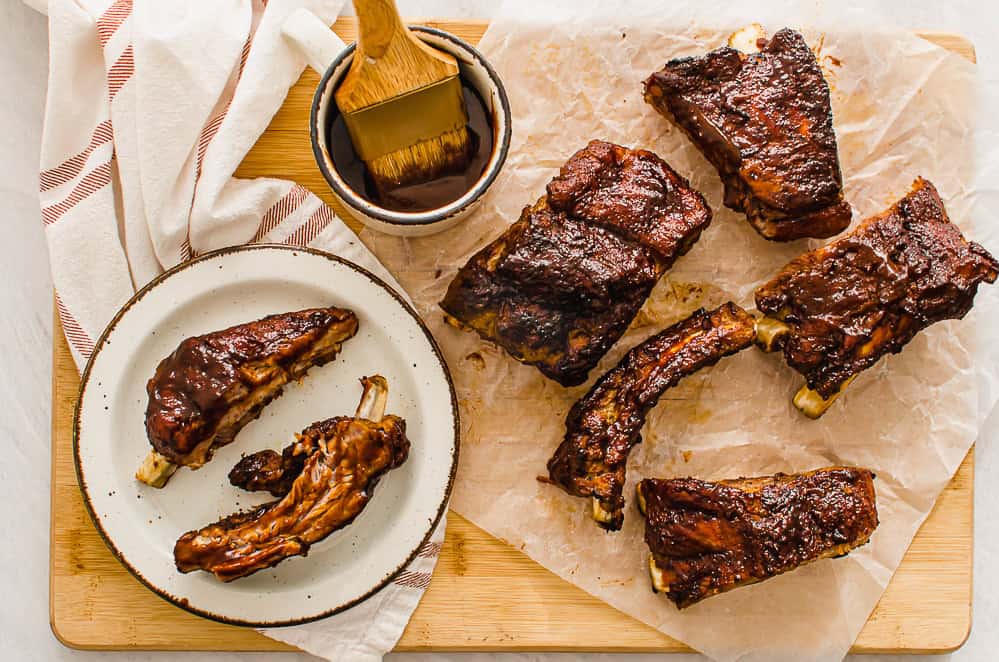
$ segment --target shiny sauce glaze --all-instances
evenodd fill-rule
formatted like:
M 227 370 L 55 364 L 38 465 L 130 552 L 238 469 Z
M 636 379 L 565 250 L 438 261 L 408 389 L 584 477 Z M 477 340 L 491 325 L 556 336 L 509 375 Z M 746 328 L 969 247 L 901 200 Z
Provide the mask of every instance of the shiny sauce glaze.
M 492 154 L 495 141 L 493 122 L 486 105 L 478 91 L 462 77 L 462 91 L 468 114 L 468 130 L 471 143 L 471 159 L 461 170 L 423 183 L 399 187 L 392 190 L 386 195 L 380 195 L 363 162 L 355 150 L 342 115 L 333 104 L 325 129 L 331 157 L 335 167 L 350 189 L 370 202 L 390 210 L 404 212 L 420 212 L 436 209 L 455 201 L 471 189 L 483 174 Z
M 918 178 L 909 194 L 883 213 L 864 221 L 856 230 L 841 239 L 796 258 L 756 291 L 756 305 L 761 312 L 784 321 L 792 329 L 782 346 L 787 363 L 805 375 L 809 387 L 829 398 L 849 377 L 873 365 L 882 355 L 899 352 L 919 331 L 942 319 L 960 319 L 971 309 L 979 284 L 994 282 L 999 274 L 999 263 L 981 246 L 964 238 L 957 226 L 951 223 L 937 191 L 930 182 Z
M 201 529 L 189 531 L 179 538 L 174 549 L 175 565 L 182 572 L 205 570 L 224 582 L 247 576 L 265 568 L 272 567 L 289 557 L 308 554 L 310 546 L 351 523 L 367 505 L 381 476 L 406 461 L 410 448 L 404 420 L 394 416 L 387 416 L 377 423 L 362 419 L 339 417 L 311 425 L 303 434 L 316 437 L 311 444 L 316 450 L 309 456 L 284 497 L 249 511 L 237 513 Z
M 872 471 L 853 467 L 832 467 L 796 475 L 778 474 L 766 477 L 710 482 L 692 478 L 643 480 L 639 488 L 646 505 L 646 541 L 668 587 L 667 596 L 681 608 L 715 594 L 772 577 L 817 559 L 842 555 L 867 541 L 879 523 Z
M 272 384 L 277 389 L 290 379 L 299 379 L 311 365 L 318 365 L 334 358 L 339 347 L 337 343 L 307 359 L 317 344 L 329 331 L 340 329 L 343 341 L 357 332 L 357 318 L 351 311 L 335 308 L 318 308 L 274 315 L 219 331 L 185 339 L 172 354 L 161 361 L 154 375 L 147 384 L 148 402 L 145 419 L 149 440 L 157 451 L 179 464 L 199 466 L 210 457 L 211 448 L 202 448 L 204 442 L 214 437 L 214 446 L 228 443 L 246 421 L 242 417 L 226 430 L 218 429 L 225 416 L 257 390 Z M 267 400 L 280 392 L 276 389 Z

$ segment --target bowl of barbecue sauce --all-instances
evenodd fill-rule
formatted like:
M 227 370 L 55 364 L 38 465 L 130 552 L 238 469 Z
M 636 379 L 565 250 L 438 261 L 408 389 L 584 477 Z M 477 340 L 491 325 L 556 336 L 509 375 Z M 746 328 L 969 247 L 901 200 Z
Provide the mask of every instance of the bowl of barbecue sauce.
M 356 151 L 334 98 L 334 93 L 351 65 L 356 45 L 343 46 L 334 33 L 324 26 L 325 35 L 314 25 L 289 31 L 287 24 L 285 31 L 306 53 L 313 68 L 325 61 L 330 62 L 323 72 L 311 107 L 310 130 L 313 150 L 318 166 L 335 197 L 360 221 L 371 228 L 398 236 L 426 236 L 452 227 L 474 210 L 499 173 L 508 153 L 511 135 L 511 118 L 509 102 L 503 85 L 494 69 L 474 47 L 450 33 L 424 26 L 410 26 L 416 35 L 432 47 L 452 54 L 458 60 L 463 94 L 468 113 L 467 126 L 471 140 L 471 155 L 466 165 L 458 171 L 447 173 L 433 180 L 394 189 L 387 196 L 379 194 Z
M 441 208 L 457 200 L 472 189 L 485 172 L 495 144 L 493 122 L 485 102 L 476 89 L 466 79 L 461 78 L 462 91 L 469 118 L 467 125 L 470 141 L 470 157 L 467 164 L 456 171 L 449 172 L 440 177 L 413 185 L 397 187 L 386 193 L 380 194 L 367 171 L 351 140 L 343 117 L 337 108 L 332 108 L 327 121 L 327 143 L 334 167 L 349 188 L 367 200 L 384 208 L 399 212 L 426 212 Z

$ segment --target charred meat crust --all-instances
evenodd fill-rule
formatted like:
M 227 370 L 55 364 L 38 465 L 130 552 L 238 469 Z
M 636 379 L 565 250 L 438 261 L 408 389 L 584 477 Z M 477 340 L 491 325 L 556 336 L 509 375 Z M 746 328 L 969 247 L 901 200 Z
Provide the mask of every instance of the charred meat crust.
M 220 580 L 228 582 L 276 565 L 290 556 L 307 554 L 311 545 L 351 523 L 367 504 L 378 481 L 384 473 L 400 465 L 407 459 L 410 445 L 405 433 L 405 422 L 396 416 L 387 416 L 377 423 L 359 418 L 340 417 L 313 424 L 299 436 L 310 436 L 316 450 L 307 459 L 282 498 L 247 512 L 238 513 L 203 528 L 185 533 L 175 544 L 174 556 L 177 569 L 185 573 L 200 569 L 211 573 Z
M 645 538 L 652 555 L 650 566 L 653 582 L 681 609 L 718 593 L 755 583 L 820 559 L 842 556 L 867 542 L 878 524 L 873 474 L 868 468 L 831 467 L 794 475 L 778 474 L 766 477 L 709 482 L 691 478 L 642 480 L 638 487 L 646 518 Z
M 501 238 L 475 255 L 455 277 L 441 305 L 448 314 L 505 349 L 514 359 L 537 367 L 546 376 L 566 386 L 582 383 L 590 370 L 625 331 L 661 275 L 661 269 L 649 251 L 622 240 L 609 231 L 550 211 L 545 198 L 528 210 Z
M 726 46 L 703 55 L 672 60 L 645 81 L 644 99 L 681 129 L 720 173 L 725 189 L 725 206 L 745 214 L 754 228 L 767 239 L 786 241 L 806 237 L 830 237 L 844 230 L 851 221 L 851 207 L 843 200 L 841 172 L 833 124 L 829 89 L 814 55 L 799 32 L 783 28 L 756 53 L 747 54 Z
M 572 495 L 597 499 L 603 512 L 609 515 L 599 524 L 608 530 L 619 530 L 623 522 L 625 470 L 629 451 L 641 440 L 640 433 L 647 414 L 664 392 L 689 375 L 751 345 L 755 337 L 753 316 L 731 302 L 711 311 L 700 310 L 630 350 L 615 367 L 600 378 L 585 396 L 575 403 L 567 416 L 565 438 L 548 463 L 549 479 Z
M 303 377 L 310 368 L 334 360 L 342 343 L 357 332 L 357 319 L 352 311 L 335 308 L 319 308 L 269 316 L 256 321 L 184 340 L 173 353 L 162 361 L 147 384 L 149 401 L 146 412 L 146 430 L 153 448 L 174 463 L 198 468 L 210 459 L 215 448 L 231 442 L 240 429 L 257 416 L 265 405 L 280 394 L 285 383 Z
M 664 161 L 651 151 L 629 149 L 602 141 L 591 141 L 588 146 L 570 157 L 557 176 L 547 186 L 547 197 L 551 208 L 588 223 L 606 228 L 655 253 L 663 269 L 669 269 L 677 258 L 686 253 L 710 222 L 711 212 L 702 195 L 694 189 Z
M 854 232 L 821 248 L 799 256 L 755 292 L 758 310 L 787 324 L 789 330 L 778 342 L 788 364 L 806 376 L 807 386 L 826 398 L 834 395 L 849 378 L 874 364 L 882 355 L 898 352 L 920 331 L 936 321 L 962 318 L 971 308 L 980 282 L 993 283 L 999 274 L 999 263 L 980 244 L 966 241 L 957 226 L 951 223 L 938 193 L 930 182 L 917 178 L 910 192 L 886 211 L 862 222 Z
M 660 277 L 678 256 L 687 251 L 710 221 L 711 213 L 702 197 L 655 154 L 594 140 L 570 158 L 548 187 L 548 194 L 522 212 L 520 219 L 499 237 L 470 258 L 451 283 L 441 305 L 453 325 L 474 330 L 484 338 L 500 345 L 516 360 L 536 366 L 545 375 L 566 387 L 584 382 L 589 371 L 625 331 Z

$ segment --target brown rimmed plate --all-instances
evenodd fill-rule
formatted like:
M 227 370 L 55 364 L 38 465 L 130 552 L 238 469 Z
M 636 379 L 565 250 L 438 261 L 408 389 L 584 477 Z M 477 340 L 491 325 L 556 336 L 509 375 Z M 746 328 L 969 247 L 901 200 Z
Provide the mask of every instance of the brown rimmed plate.
M 434 339 L 411 307 L 383 281 L 350 261 L 318 251 L 282 246 L 258 245 L 219 250 L 170 270 L 142 289 L 119 311 L 100 338 L 83 375 L 74 424 L 74 451 L 78 477 L 88 510 L 112 552 L 143 583 L 161 597 L 189 611 L 227 623 L 260 627 L 293 625 L 328 617 L 371 597 L 407 566 L 431 533 L 445 510 L 457 464 L 459 440 L 456 399 L 449 373 Z M 226 475 L 242 454 L 286 445 L 299 430 L 315 420 L 353 413 L 360 393 L 359 378 L 376 373 L 386 376 L 390 389 L 387 412 L 405 417 L 412 448 L 408 462 L 382 478 L 370 503 L 354 523 L 312 547 L 308 556 L 289 559 L 276 567 L 225 585 L 204 572 L 181 574 L 174 567 L 172 549 L 180 534 L 272 498 L 230 487 Z M 334 362 L 312 370 L 303 382 L 292 384 L 208 464 L 195 472 L 182 467 L 162 490 L 136 482 L 133 474 L 150 447 L 144 431 L 145 386 L 158 361 L 170 353 L 182 339 L 279 312 L 331 305 L 348 308 L 357 313 L 361 327 Z

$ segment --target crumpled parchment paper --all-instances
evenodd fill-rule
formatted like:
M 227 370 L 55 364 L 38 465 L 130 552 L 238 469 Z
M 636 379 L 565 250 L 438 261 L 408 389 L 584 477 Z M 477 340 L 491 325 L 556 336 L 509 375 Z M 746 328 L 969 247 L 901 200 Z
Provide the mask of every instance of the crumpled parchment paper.
M 619 533 L 604 533 L 589 517 L 590 503 L 535 480 L 564 434 L 564 418 L 571 404 L 630 347 L 701 306 L 712 307 L 730 299 L 752 310 L 752 291 L 793 257 L 823 241 L 778 244 L 761 239 L 742 216 L 723 207 L 721 179 L 686 138 L 641 100 L 641 81 L 670 58 L 698 54 L 724 44 L 730 33 L 758 17 L 714 7 L 709 15 L 634 3 L 625 12 L 582 1 L 544 9 L 511 1 L 479 46 L 504 79 L 513 109 L 514 135 L 508 162 L 479 212 L 455 229 L 429 238 L 404 240 L 368 232 L 362 237 L 407 289 L 443 347 L 458 389 L 463 427 L 461 458 L 452 507 L 482 528 L 517 547 L 554 572 L 624 612 L 719 660 L 834 660 L 844 656 L 876 604 L 918 528 L 969 449 L 999 394 L 999 352 L 986 337 L 999 319 L 999 291 L 984 285 L 965 320 L 938 323 L 861 375 L 820 421 L 810 421 L 793 409 L 791 398 L 804 379 L 784 364 L 780 354 L 764 354 L 753 347 L 685 380 L 662 397 L 629 460 L 625 527 Z M 708 198 L 715 218 L 697 245 L 664 277 L 630 329 L 592 373 L 589 384 L 566 390 L 472 334 L 446 327 L 437 304 L 458 267 L 538 198 L 561 164 L 593 137 L 656 151 Z M 800 471 L 836 464 L 867 466 L 876 471 L 880 525 L 869 544 L 843 559 L 815 563 L 767 581 L 715 597 L 681 612 L 649 589 L 642 519 L 634 504 L 634 484 L 642 477 L 692 476 L 716 479 Z M 831 88 L 846 194 L 855 211 L 854 222 L 880 211 L 906 193 L 917 174 L 930 179 L 940 190 L 953 221 L 969 236 L 995 251 L 999 240 L 976 197 L 974 170 L 975 70 L 970 62 L 907 32 L 874 32 L 838 22 L 812 23 L 802 20 L 765 23 L 769 35 L 785 25 L 800 29 L 818 54 Z

